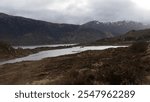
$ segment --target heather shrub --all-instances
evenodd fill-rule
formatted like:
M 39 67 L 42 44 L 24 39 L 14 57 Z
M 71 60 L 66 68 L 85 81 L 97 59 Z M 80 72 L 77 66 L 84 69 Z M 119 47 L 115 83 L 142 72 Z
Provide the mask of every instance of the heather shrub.
M 124 60 L 117 63 L 117 62 L 108 63 L 104 65 L 105 66 L 99 68 L 99 80 L 102 84 L 119 85 L 123 85 L 121 84 L 125 85 L 136 84 L 141 84 L 142 82 L 142 80 L 144 76 L 145 67 L 141 64 L 143 63 L 136 63 L 138 62 L 142 62 L 139 59 L 133 60 L 132 61 L 127 59 L 122 59 Z M 120 60 L 122 60 L 121 58 Z
M 68 72 L 63 81 L 64 81 L 64 84 L 71 85 L 90 85 L 94 84 L 96 77 L 95 79 L 96 75 L 95 72 L 89 69 L 82 69 L 80 70 L 72 70 L 69 72 Z
M 148 47 L 148 43 L 146 42 L 134 42 L 129 48 L 132 52 L 137 53 L 141 53 L 146 51 Z

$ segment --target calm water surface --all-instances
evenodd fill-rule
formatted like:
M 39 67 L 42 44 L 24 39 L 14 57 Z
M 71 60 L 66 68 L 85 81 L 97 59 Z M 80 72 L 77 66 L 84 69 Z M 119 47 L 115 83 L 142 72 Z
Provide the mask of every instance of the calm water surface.
M 30 55 L 25 57 L 19 58 L 14 59 L 2 62 L 0 62 L 0 66 L 1 65 L 9 63 L 13 63 L 25 61 L 33 61 L 40 60 L 44 58 L 51 57 L 55 57 L 63 55 L 73 54 L 89 50 L 102 50 L 110 48 L 124 47 L 126 46 L 90 46 L 82 47 L 78 46 L 78 47 L 67 48 L 63 49 L 50 50 L 44 51 L 38 52 L 40 53 L 32 54 Z

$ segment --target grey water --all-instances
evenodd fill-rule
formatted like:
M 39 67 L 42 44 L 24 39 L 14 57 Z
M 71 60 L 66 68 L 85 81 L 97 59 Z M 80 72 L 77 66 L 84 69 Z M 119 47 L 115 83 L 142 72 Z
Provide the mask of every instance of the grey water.
M 18 58 L 9 60 L 8 61 L 0 62 L 0 66 L 1 65 L 9 63 L 13 63 L 25 61 L 35 61 L 40 60 L 44 58 L 53 57 L 55 57 L 63 55 L 73 54 L 78 53 L 89 50 L 102 50 L 110 48 L 124 47 L 126 46 L 84 46 L 86 47 L 76 46 L 78 47 L 66 48 L 62 49 L 58 49 L 52 50 L 42 51 L 38 53 L 29 55 L 25 57 Z

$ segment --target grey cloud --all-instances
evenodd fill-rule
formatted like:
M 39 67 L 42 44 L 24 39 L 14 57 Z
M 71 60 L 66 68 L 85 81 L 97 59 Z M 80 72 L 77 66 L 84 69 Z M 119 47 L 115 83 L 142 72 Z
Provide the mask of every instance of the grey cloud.
M 150 20 L 150 16 L 149 11 L 139 9 L 136 5 L 131 2 L 131 0 L 1 0 L 0 7 L 0 12 L 8 13 L 9 14 L 23 16 L 36 19 L 44 20 L 52 22 L 63 23 L 68 23 L 81 24 L 91 20 L 97 20 L 106 22 L 109 21 L 129 20 L 139 21 L 144 22 L 149 22 Z
M 137 9 L 134 5 L 133 3 L 128 0 L 106 0 L 104 1 L 97 1 L 96 3 L 96 1 L 90 6 L 94 6 L 92 7 L 91 7 L 93 11 L 92 13 L 91 11 L 91 15 L 95 15 L 96 19 L 98 19 L 102 21 L 110 21 L 125 20 L 138 20 L 138 11 L 135 9 Z M 95 11 L 97 12 L 94 12 Z

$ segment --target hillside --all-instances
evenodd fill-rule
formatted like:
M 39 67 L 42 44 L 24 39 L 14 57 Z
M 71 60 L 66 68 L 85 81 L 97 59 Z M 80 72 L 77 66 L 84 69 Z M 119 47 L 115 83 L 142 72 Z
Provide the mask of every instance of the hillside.
M 63 43 L 75 43 L 84 42 L 93 41 L 96 39 L 100 39 L 106 37 L 108 36 L 104 33 L 100 31 L 92 29 L 80 28 L 80 25 L 64 24 L 58 24 L 42 21 L 25 18 L 21 17 L 11 16 L 6 14 L 0 13 L 0 40 L 7 41 L 15 45 L 33 45 L 44 44 Z
M 100 45 L 103 44 L 101 45 L 106 44 L 131 44 L 133 42 L 138 42 L 136 41 L 141 42 L 146 42 L 144 41 L 149 42 L 150 40 L 150 29 L 147 29 L 143 30 L 132 30 L 123 35 L 115 37 L 110 38 L 106 38 L 95 41 L 97 42 L 90 43 L 96 45 Z
M 150 41 L 150 29 L 147 29 L 143 30 L 136 30 L 138 31 L 134 30 L 130 31 L 124 35 L 120 37 L 122 39 L 126 41 L 133 41 L 131 40 L 138 41 Z
M 141 29 L 146 27 L 140 23 L 132 22 L 128 22 L 124 21 L 109 23 L 103 23 L 96 21 L 89 22 L 82 25 L 64 24 L 59 24 L 42 21 L 21 17 L 8 15 L 3 13 L 0 13 L 0 41 L 5 41 L 11 43 L 9 44 L 18 45 L 36 45 L 43 44 L 70 43 L 83 43 L 92 42 L 99 39 L 106 38 L 122 34 L 125 32 L 128 32 L 129 30 L 136 29 Z

